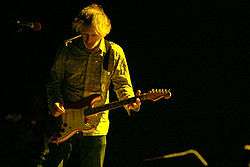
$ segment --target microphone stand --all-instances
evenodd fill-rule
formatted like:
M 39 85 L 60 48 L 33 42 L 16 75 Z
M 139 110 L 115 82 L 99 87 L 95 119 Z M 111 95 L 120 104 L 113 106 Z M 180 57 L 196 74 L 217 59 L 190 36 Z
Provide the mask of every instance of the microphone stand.
M 72 41 L 75 39 L 79 39 L 78 38 L 82 37 L 82 35 L 78 35 L 76 36 L 75 36 L 64 41 L 65 46 L 69 46 L 67 45 L 73 42 Z

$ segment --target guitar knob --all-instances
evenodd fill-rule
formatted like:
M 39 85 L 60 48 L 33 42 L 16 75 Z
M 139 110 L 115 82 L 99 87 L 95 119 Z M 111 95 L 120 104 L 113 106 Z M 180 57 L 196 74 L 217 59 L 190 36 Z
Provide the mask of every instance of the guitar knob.
M 65 132 L 65 129 L 63 128 L 60 129 L 61 132 Z

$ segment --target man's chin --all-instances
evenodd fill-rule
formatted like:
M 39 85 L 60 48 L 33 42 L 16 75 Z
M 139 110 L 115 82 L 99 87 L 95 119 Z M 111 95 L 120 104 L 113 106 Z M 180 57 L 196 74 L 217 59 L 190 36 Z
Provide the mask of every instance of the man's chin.
M 89 46 L 85 45 L 85 48 L 89 51 L 94 51 L 97 47 L 98 46 L 93 47 L 95 46 Z
M 95 48 L 95 46 L 91 45 L 89 45 L 85 44 L 85 48 L 89 50 L 91 50 Z

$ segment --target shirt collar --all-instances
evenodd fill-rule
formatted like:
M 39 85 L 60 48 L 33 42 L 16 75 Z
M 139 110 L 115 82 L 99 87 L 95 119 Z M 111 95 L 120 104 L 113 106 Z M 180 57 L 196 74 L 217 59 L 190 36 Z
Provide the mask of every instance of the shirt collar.
M 96 53 L 100 53 L 101 56 L 105 55 L 106 51 L 107 52 L 105 43 L 105 39 L 103 38 L 102 38 L 99 45 L 97 50 Z M 84 45 L 82 40 L 80 40 L 80 46 L 83 50 L 84 49 Z
M 105 40 L 106 39 L 102 38 L 99 45 L 99 48 L 103 54 L 102 55 L 102 56 L 107 52 L 105 44 Z

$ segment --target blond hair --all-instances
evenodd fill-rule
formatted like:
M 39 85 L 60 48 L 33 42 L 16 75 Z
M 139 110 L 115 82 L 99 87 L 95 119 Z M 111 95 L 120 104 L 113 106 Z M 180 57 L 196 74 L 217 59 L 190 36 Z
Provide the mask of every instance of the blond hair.
M 81 10 L 79 15 L 73 22 L 73 29 L 77 31 L 75 32 L 80 32 L 80 30 L 82 26 L 91 27 L 95 28 L 96 32 L 101 36 L 104 37 L 110 33 L 111 27 L 111 22 L 101 6 L 96 4 L 92 4 L 90 5 L 85 7 Z

